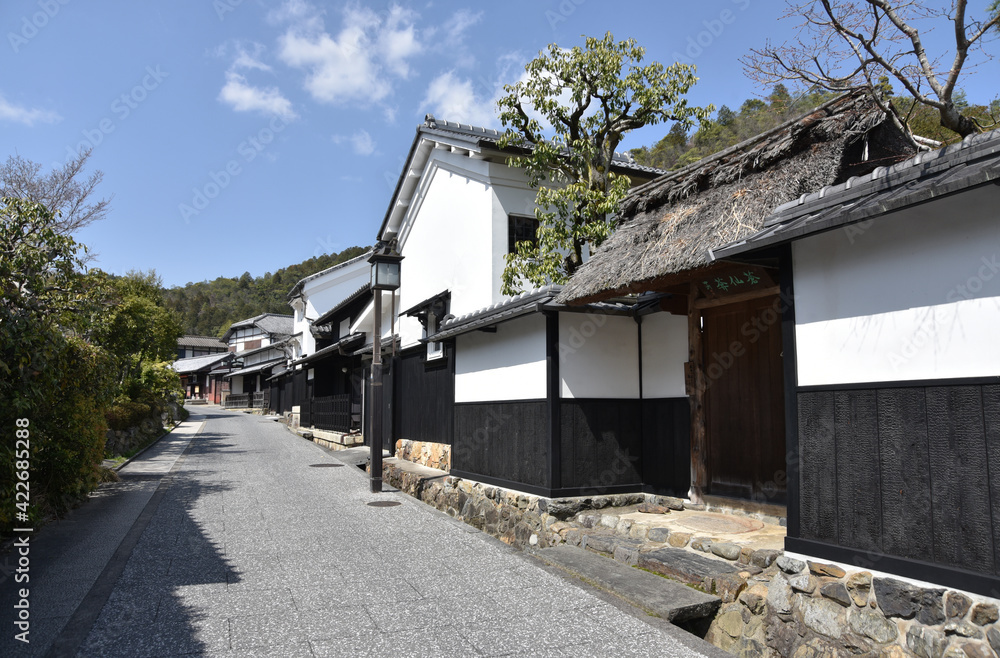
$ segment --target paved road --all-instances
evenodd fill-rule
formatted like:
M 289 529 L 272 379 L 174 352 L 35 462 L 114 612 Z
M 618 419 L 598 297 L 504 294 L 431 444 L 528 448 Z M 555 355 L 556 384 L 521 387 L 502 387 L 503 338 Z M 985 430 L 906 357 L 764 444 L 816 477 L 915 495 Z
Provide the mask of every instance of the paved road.
M 29 652 L 11 640 L 11 625 L 5 622 L 2 655 L 161 656 L 189 655 L 374 656 L 500 655 L 581 656 L 718 656 L 716 649 L 664 622 L 647 618 L 542 568 L 527 556 L 400 493 L 371 494 L 362 471 L 339 463 L 334 454 L 296 437 L 272 420 L 209 409 L 124 470 L 125 478 L 62 523 L 47 527 L 32 544 L 32 643 Z M 0 619 L 10 619 L 12 581 L 2 583 Z M 371 507 L 370 501 L 400 501 L 393 507 Z

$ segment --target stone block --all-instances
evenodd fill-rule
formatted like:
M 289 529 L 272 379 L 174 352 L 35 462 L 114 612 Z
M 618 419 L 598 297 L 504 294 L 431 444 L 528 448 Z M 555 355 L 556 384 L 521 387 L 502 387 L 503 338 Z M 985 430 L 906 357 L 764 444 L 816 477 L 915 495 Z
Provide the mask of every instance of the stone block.
M 711 539 L 703 538 L 694 538 L 691 542 L 691 548 L 703 552 L 711 552 L 713 542 Z
M 737 638 L 741 637 L 745 625 L 739 610 L 731 610 L 724 613 L 717 618 L 715 622 L 720 630 L 732 638 Z
M 814 592 L 818 585 L 818 581 L 815 577 L 808 573 L 798 573 L 787 577 L 787 581 L 794 591 L 810 594 Z
M 800 604 L 803 611 L 803 623 L 812 631 L 831 638 L 839 638 L 845 625 L 844 608 L 835 602 L 822 598 L 803 599 Z
M 580 544 L 582 536 L 579 529 L 574 528 L 566 531 L 562 536 L 565 542 L 572 545 L 577 546 Z
M 985 643 L 976 641 L 972 641 L 968 642 L 965 642 L 960 645 L 960 649 L 962 652 L 962 658 L 994 658 L 994 654 Z
M 671 534 L 670 530 L 667 528 L 649 528 L 647 535 L 647 539 L 652 542 L 666 542 Z
M 804 570 L 806 566 L 804 562 L 783 555 L 778 557 L 775 562 L 780 570 L 788 574 L 795 574 Z
M 619 545 L 614 547 L 613 556 L 614 560 L 631 566 L 635 566 L 638 564 L 639 552 L 637 548 Z
M 683 499 L 669 496 L 653 496 L 650 502 L 654 503 L 654 504 L 666 507 L 671 510 L 680 511 L 684 509 L 684 503 Z
M 737 600 L 737 599 L 747 586 L 747 579 L 743 574 L 735 573 L 729 573 L 716 576 L 708 577 L 703 584 L 704 588 L 707 592 L 713 593 L 720 597 L 723 603 L 731 603 Z
M 980 626 L 984 626 L 998 621 L 998 608 L 996 604 L 980 603 L 976 603 L 972 608 L 970 619 L 973 623 Z
M 895 624 L 880 614 L 867 608 L 853 609 L 848 613 L 848 622 L 850 627 L 854 632 L 867 637 L 879 643 L 884 644 L 895 641 L 898 636 L 898 630 Z
M 687 546 L 690 541 L 692 536 L 690 533 L 670 532 L 667 541 L 671 547 L 682 548 Z
M 600 523 L 601 514 L 594 512 L 583 512 L 578 515 L 577 522 L 585 528 L 592 528 Z
M 741 548 L 739 545 L 731 543 L 713 543 L 711 547 L 712 553 L 725 559 L 734 561 L 739 557 Z
M 1000 628 L 993 626 L 986 631 L 987 640 L 994 651 L 1000 654 Z
M 745 605 L 750 612 L 755 615 L 761 614 L 764 610 L 768 593 L 768 586 L 761 584 L 757 584 L 746 589 L 739 595 L 738 600 Z
M 616 532 L 625 535 L 629 533 L 634 524 L 634 521 L 630 519 L 626 519 L 622 518 L 618 522 L 615 527 Z
M 601 515 L 600 522 L 600 526 L 613 529 L 617 526 L 619 521 L 619 517 L 615 515 L 605 514 Z
M 913 618 L 920 608 L 922 597 L 922 592 L 920 588 L 891 578 L 873 578 L 873 586 L 876 600 L 883 613 L 887 617 L 899 617 L 905 619 Z
M 846 587 L 842 582 L 827 582 L 821 586 L 820 591 L 822 596 L 835 602 L 844 607 L 849 607 L 853 603 Z
M 841 568 L 831 564 L 819 563 L 808 561 L 808 565 L 810 572 L 817 576 L 822 577 L 843 578 L 847 573 Z
M 642 503 L 637 508 L 637 512 L 648 514 L 667 514 L 671 511 L 668 507 L 661 505 L 650 503 Z
M 638 539 L 642 540 L 647 538 L 649 530 L 649 526 L 640 524 L 634 524 L 629 530 L 627 535 L 631 538 Z
M 740 554 L 737 561 L 741 564 L 745 565 L 749 565 L 753 553 L 753 549 L 749 547 L 745 546 L 740 549 Z
M 906 645 L 909 650 L 921 658 L 942 658 L 948 643 L 948 640 L 943 633 L 927 627 L 913 624 L 908 631 L 906 637 Z
M 860 607 L 867 606 L 870 596 L 872 581 L 872 575 L 868 572 L 857 572 L 852 574 L 847 578 L 846 587 L 854 604 Z
M 777 614 L 791 614 L 793 605 L 793 599 L 794 593 L 788 581 L 784 577 L 776 575 L 772 580 L 768 588 L 767 602 L 770 609 Z
M 910 658 L 911 654 L 908 654 L 900 645 L 891 645 L 881 649 L 878 655 L 879 658 Z
M 979 639 L 983 638 L 983 634 L 980 628 L 967 622 L 960 620 L 951 620 L 942 627 L 946 635 L 956 635 L 961 637 Z
M 920 608 L 917 614 L 917 621 L 925 625 L 932 626 L 944 623 L 946 619 L 944 611 L 943 598 L 946 590 L 938 589 L 926 589 L 922 591 L 920 602 Z
M 764 569 L 769 567 L 783 554 L 782 551 L 773 549 L 759 549 L 754 551 L 751 557 L 750 564 L 757 567 Z
M 945 597 L 945 613 L 947 617 L 951 619 L 964 617 L 972 605 L 972 601 L 966 596 L 958 592 L 952 591 L 948 591 Z

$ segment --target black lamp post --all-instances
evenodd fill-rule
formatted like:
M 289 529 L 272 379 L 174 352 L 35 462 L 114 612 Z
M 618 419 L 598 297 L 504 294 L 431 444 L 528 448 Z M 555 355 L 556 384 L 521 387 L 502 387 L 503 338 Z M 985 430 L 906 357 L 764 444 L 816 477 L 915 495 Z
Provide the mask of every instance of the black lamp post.
M 372 265 L 371 272 L 371 285 L 374 295 L 373 355 L 371 379 L 370 467 L 371 489 L 372 493 L 382 492 L 382 458 L 383 428 L 382 423 L 384 414 L 383 403 L 381 346 L 381 294 L 383 290 L 394 291 L 400 287 L 401 255 L 396 252 L 394 240 L 388 243 L 382 242 L 377 244 L 369 261 Z

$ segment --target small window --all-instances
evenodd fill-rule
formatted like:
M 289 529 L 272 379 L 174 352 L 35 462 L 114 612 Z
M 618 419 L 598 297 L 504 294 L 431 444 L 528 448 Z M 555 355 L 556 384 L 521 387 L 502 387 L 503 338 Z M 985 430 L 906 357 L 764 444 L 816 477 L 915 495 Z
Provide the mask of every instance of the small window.
M 444 355 L 443 345 L 441 341 L 427 343 L 427 349 L 426 358 L 428 361 L 442 358 Z M 428 313 L 426 327 L 424 331 L 424 338 L 438 332 L 438 321 L 436 317 L 433 313 Z
M 533 245 L 537 245 L 537 231 L 539 227 L 539 223 L 537 219 L 533 217 L 510 215 L 508 218 L 508 253 L 517 253 L 516 244 L 520 242 L 528 242 Z

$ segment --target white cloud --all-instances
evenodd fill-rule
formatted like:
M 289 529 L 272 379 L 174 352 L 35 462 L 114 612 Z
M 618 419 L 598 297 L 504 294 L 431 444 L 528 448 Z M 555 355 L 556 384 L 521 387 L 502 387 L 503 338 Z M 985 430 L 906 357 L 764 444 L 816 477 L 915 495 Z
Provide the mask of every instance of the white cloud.
M 332 139 L 337 144 L 350 144 L 355 153 L 362 156 L 368 156 L 374 154 L 376 150 L 376 145 L 370 134 L 366 131 L 362 129 L 352 135 L 347 136 L 339 135 L 334 135 Z
M 328 32 L 321 17 L 300 0 L 290 0 L 284 13 L 292 23 L 279 40 L 279 56 L 286 65 L 306 70 L 305 88 L 316 100 L 332 104 L 360 103 L 364 105 L 381 102 L 389 96 L 397 79 L 406 79 L 410 74 L 410 60 L 424 50 L 415 26 L 416 14 L 393 4 L 384 16 L 357 4 L 343 8 L 341 30 L 334 36 Z
M 495 92 L 487 99 L 478 98 L 471 80 L 457 77 L 453 71 L 446 71 L 431 82 L 421 105 L 420 112 L 431 111 L 437 118 L 480 126 L 491 127 L 498 123 Z
M 483 15 L 483 11 L 475 12 L 469 9 L 461 9 L 454 14 L 449 20 L 445 22 L 444 28 L 450 42 L 454 44 L 464 41 L 465 32 L 471 27 L 477 24 L 481 21 Z
M 30 127 L 37 123 L 55 123 L 63 119 L 57 112 L 39 109 L 30 109 L 10 103 L 0 94 L 0 120 L 10 121 L 23 124 Z
M 249 85 L 245 77 L 235 71 L 231 70 L 226 73 L 226 83 L 221 90 L 217 100 L 229 105 L 236 111 L 258 111 L 266 114 L 279 116 L 285 119 L 290 119 L 296 116 L 290 101 L 275 87 L 260 88 Z
M 265 48 L 262 44 L 252 42 L 248 46 L 241 43 L 235 43 L 235 58 L 225 74 L 226 82 L 220 91 L 218 100 L 228 105 L 238 112 L 259 112 L 288 119 L 297 117 L 291 102 L 286 98 L 277 87 L 258 87 L 249 83 L 246 76 L 240 71 L 254 71 L 271 72 L 273 68 L 261 59 Z M 221 56 L 226 56 L 228 48 L 224 46 L 217 52 Z

